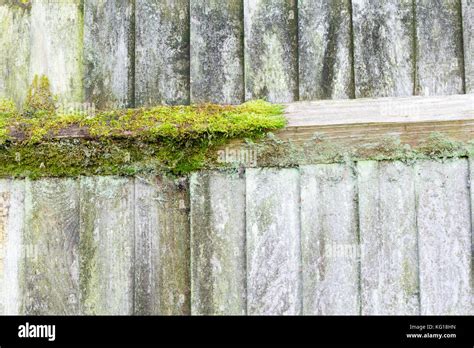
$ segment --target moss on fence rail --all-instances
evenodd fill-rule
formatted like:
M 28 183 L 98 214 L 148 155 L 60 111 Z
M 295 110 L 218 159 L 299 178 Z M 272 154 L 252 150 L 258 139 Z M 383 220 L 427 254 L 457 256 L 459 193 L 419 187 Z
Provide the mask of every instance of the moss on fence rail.
M 49 83 L 45 77 L 35 78 L 22 111 L 17 110 L 13 102 L 8 100 L 0 100 L 0 176 L 65 176 L 102 174 L 130 175 L 140 172 L 168 171 L 177 174 L 182 174 L 201 168 L 208 159 L 210 151 L 230 139 L 243 138 L 257 138 L 270 131 L 284 127 L 285 122 L 282 105 L 275 105 L 259 100 L 248 102 L 238 106 L 209 104 L 185 106 L 162 106 L 147 108 L 96 111 L 92 115 L 85 112 L 61 113 L 54 106 L 54 98 L 49 91 Z

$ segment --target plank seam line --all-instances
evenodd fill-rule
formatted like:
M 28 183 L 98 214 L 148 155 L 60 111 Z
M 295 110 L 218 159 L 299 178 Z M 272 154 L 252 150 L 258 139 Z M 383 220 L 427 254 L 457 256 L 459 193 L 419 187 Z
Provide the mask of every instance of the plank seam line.
M 463 9 L 462 0 L 458 0 L 459 16 L 458 16 L 460 24 L 460 34 L 461 48 L 461 52 L 462 72 L 461 70 L 462 76 L 462 89 L 464 94 L 467 94 L 467 83 L 466 68 L 466 64 L 467 48 L 465 44 L 464 37 L 464 30 L 463 13 Z

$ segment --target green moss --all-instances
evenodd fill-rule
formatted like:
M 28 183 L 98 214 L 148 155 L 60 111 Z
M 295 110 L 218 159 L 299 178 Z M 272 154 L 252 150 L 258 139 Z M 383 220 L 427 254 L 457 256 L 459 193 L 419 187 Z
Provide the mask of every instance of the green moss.
M 285 123 L 282 106 L 268 103 L 260 100 L 248 102 L 237 106 L 226 106 L 210 104 L 185 106 L 162 106 L 147 108 L 98 111 L 93 115 L 82 112 L 66 113 L 59 113 L 54 105 L 55 98 L 50 91 L 48 78 L 35 76 L 22 112 L 18 112 L 12 102 L 7 100 L 0 101 L 0 176 L 34 177 L 45 176 L 68 176 L 104 174 L 132 175 L 139 172 L 148 172 L 163 171 L 175 174 L 183 174 L 201 168 L 209 159 L 213 150 L 230 139 L 241 138 L 259 138 L 268 131 L 284 127 Z M 75 139 L 74 134 L 82 134 Z

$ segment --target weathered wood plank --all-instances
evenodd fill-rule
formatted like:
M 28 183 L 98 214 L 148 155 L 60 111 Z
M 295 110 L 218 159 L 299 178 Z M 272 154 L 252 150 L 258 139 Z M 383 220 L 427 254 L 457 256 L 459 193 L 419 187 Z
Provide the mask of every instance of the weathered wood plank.
M 21 293 L 20 284 L 24 270 L 25 245 L 23 243 L 24 217 L 24 181 L 20 180 L 14 180 L 2 179 L 0 182 L 0 315 L 16 315 L 21 314 L 20 310 L 21 306 Z
M 271 1 L 261 0 L 244 0 L 244 14 L 245 74 L 246 100 L 262 98 L 272 102 L 289 102 L 298 99 L 297 68 L 297 9 L 295 0 L 275 0 Z
M 460 0 L 416 0 L 416 34 L 417 38 L 416 49 L 416 95 L 446 95 L 463 93 L 463 58 L 461 13 Z
M 469 158 L 469 167 L 470 171 L 469 176 L 470 193 L 471 201 L 471 256 L 471 285 L 473 293 L 474 291 L 474 157 L 472 154 Z M 474 306 L 474 305 L 471 301 L 471 305 Z M 474 308 L 473 309 L 474 312 Z
M 407 96 L 413 94 L 414 84 L 414 47 L 413 8 L 411 0 L 385 0 L 381 1 L 359 0 L 352 0 L 353 16 L 354 50 L 355 94 L 357 98 L 372 97 Z
M 84 0 L 84 84 L 86 101 L 94 104 L 96 108 L 108 108 L 133 106 L 134 93 L 133 72 L 133 59 L 134 35 L 133 31 L 134 11 L 134 1 L 128 0 Z
M 136 13 L 135 17 L 136 21 L 135 70 L 135 106 L 145 106 L 161 104 L 189 104 L 189 0 L 153 0 L 151 1 L 135 1 Z
M 370 161 L 358 163 L 359 216 L 360 226 L 361 258 L 361 314 L 366 315 L 419 315 L 418 255 L 415 204 L 415 180 L 413 167 L 399 162 L 381 162 Z
M 356 183 L 352 170 L 349 166 L 334 164 L 307 166 L 301 167 L 301 236 L 303 271 L 303 313 L 313 315 L 358 315 L 360 308 L 359 279 L 359 248 L 357 232 Z
M 30 76 L 29 72 L 30 62 L 30 49 L 31 45 L 30 36 L 30 6 L 20 4 L 14 5 L 4 2 L 0 2 L 0 47 L 3 47 L 0 51 L 0 97 L 13 99 L 18 106 L 22 105 L 26 95 L 29 83 Z
M 237 174 L 213 172 L 203 172 L 192 175 L 190 183 L 191 201 L 191 256 L 192 278 L 192 314 L 211 315 L 241 315 L 246 314 L 246 276 L 245 227 L 245 180 Z
M 463 39 L 464 57 L 464 66 L 465 88 L 465 93 L 474 93 L 474 0 L 462 0 Z
M 351 24 L 351 0 L 326 0 L 322 1 L 300 0 L 298 4 L 299 82 L 299 100 L 330 99 L 343 99 L 353 97 L 354 93 L 352 70 L 352 56 L 351 47 L 352 43 Z
M 25 199 L 25 225 L 24 244 L 29 250 L 25 258 L 25 284 L 22 292 L 23 302 L 23 313 L 31 315 L 71 315 L 80 314 L 79 270 L 79 184 L 77 180 L 71 179 L 44 179 L 36 181 L 26 180 Z
M 59 1 L 55 0 L 47 0 L 43 1 L 32 1 L 31 10 L 31 44 L 30 53 L 31 57 L 30 82 L 35 75 L 45 75 L 50 79 L 52 92 L 60 97 L 60 101 L 64 103 L 73 102 L 81 102 L 83 98 L 83 78 L 82 74 L 83 54 L 83 26 L 81 0 Z
M 210 102 L 224 104 L 238 104 L 244 101 L 244 79 L 243 74 L 244 70 L 243 53 L 243 4 L 241 0 L 230 0 L 226 1 L 214 0 L 191 0 L 191 83 L 191 102 L 196 103 Z
M 422 315 L 447 315 L 472 314 L 472 253 L 471 245 L 472 241 L 470 200 L 468 184 L 468 167 L 466 159 L 448 160 L 443 163 L 431 161 L 418 162 L 416 168 L 417 217 L 419 241 L 418 240 L 420 267 L 420 299 Z
M 151 314 L 172 315 L 190 314 L 189 226 L 188 215 L 189 200 L 188 196 L 187 183 L 181 179 L 174 180 L 164 177 L 135 178 L 135 279 L 134 314 L 145 315 Z
M 82 309 L 84 314 L 117 315 L 129 315 L 133 313 L 133 295 L 134 271 L 133 267 L 134 243 L 133 197 L 134 193 L 133 181 L 127 178 L 109 177 L 82 177 L 80 183 L 80 278 L 81 300 Z
M 288 104 L 285 111 L 285 116 L 288 120 L 288 126 L 319 125 L 317 126 L 330 125 L 365 124 L 433 122 L 438 122 L 458 120 L 474 120 L 474 95 L 453 95 L 451 96 L 421 97 L 379 98 L 348 100 L 335 100 L 304 102 L 299 102 Z
M 299 173 L 297 169 L 248 169 L 246 175 L 246 225 L 247 247 L 247 314 L 292 315 L 300 314 L 302 310 L 300 230 L 299 211 Z

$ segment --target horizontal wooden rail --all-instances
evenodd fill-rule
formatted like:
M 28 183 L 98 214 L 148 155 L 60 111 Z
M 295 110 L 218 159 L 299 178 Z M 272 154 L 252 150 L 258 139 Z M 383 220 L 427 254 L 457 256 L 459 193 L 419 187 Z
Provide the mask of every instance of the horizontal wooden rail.
M 286 104 L 285 116 L 288 121 L 287 127 L 274 133 L 278 139 L 290 140 L 297 145 L 316 139 L 326 140 L 346 147 L 375 144 L 388 137 L 399 137 L 401 142 L 416 146 L 434 133 L 441 133 L 454 140 L 465 142 L 474 140 L 474 94 L 445 96 L 361 99 L 349 100 L 332 100 L 308 102 L 298 102 Z M 74 125 L 68 128 L 62 129 L 50 137 L 56 139 L 78 138 L 87 139 L 93 139 L 87 128 Z M 14 126 L 10 129 L 10 137 L 20 141 L 25 139 L 25 133 Z M 123 138 L 134 136 L 132 132 L 123 132 Z M 239 139 L 232 144 L 242 143 Z
M 442 133 L 455 140 L 464 141 L 474 140 L 474 94 L 442 96 L 432 97 L 414 97 L 319 101 L 309 102 L 299 102 L 286 104 L 286 116 L 288 120 L 288 126 L 275 134 L 278 138 L 300 143 L 316 138 L 333 141 L 343 145 L 358 145 L 364 143 L 370 144 L 386 137 L 398 137 L 405 143 L 416 145 L 434 132 Z

